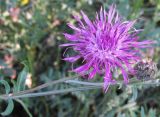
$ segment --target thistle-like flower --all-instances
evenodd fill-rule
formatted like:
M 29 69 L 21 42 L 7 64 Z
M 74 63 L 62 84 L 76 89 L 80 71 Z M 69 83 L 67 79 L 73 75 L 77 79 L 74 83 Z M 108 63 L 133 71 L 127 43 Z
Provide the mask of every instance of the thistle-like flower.
M 71 24 L 68 24 L 69 27 L 74 30 L 74 34 L 70 34 L 64 33 L 66 39 L 72 42 L 60 45 L 63 47 L 72 47 L 75 52 L 76 50 L 77 54 L 76 56 L 64 58 L 64 60 L 68 61 L 73 63 L 74 62 L 81 58 L 83 59 L 83 65 L 73 70 L 75 72 L 81 75 L 88 73 L 88 78 L 91 79 L 97 74 L 103 74 L 104 76 L 104 88 L 106 91 L 110 83 L 114 83 L 116 82 L 115 78 L 112 78 L 112 72 L 117 68 L 121 70 L 123 77 L 125 83 L 128 83 L 128 76 L 127 72 L 130 71 L 134 72 L 132 66 L 136 61 L 140 60 L 140 56 L 139 49 L 149 47 L 153 42 L 154 41 L 145 40 L 147 41 L 137 42 L 138 38 L 137 33 L 138 35 L 139 30 L 136 30 L 133 26 L 135 22 L 136 21 L 122 21 L 122 18 L 121 18 L 116 10 L 114 5 L 112 5 L 107 13 L 102 7 L 100 11 L 96 16 L 96 19 L 93 21 L 90 20 L 85 13 L 81 11 L 82 20 L 80 17 L 76 16 L 74 17 L 77 22 L 78 22 L 78 26 L 77 27 Z

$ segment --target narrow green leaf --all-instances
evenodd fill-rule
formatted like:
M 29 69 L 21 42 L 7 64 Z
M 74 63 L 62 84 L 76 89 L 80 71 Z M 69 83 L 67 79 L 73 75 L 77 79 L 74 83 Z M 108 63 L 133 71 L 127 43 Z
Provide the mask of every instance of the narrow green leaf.
M 13 93 L 18 92 L 18 89 L 17 84 L 15 80 L 11 80 L 11 81 L 13 85 Z
M 130 116 L 132 117 L 136 117 L 136 115 L 134 111 L 130 110 Z
M 149 117 L 156 117 L 156 113 L 155 110 L 151 109 L 149 111 Z
M 8 104 L 4 112 L 0 113 L 3 117 L 4 116 L 8 115 L 13 111 L 14 105 L 13 100 L 11 99 L 6 100 L 8 101 Z M 0 80 L 0 84 L 3 84 L 4 85 L 6 94 L 9 94 L 10 90 L 10 86 L 9 86 L 8 82 L 7 82 L 4 80 Z
M 7 82 L 4 80 L 0 80 L 0 84 L 4 85 L 6 93 L 7 95 L 10 91 L 10 87 L 8 83 L 9 82 Z
M 135 86 L 133 86 L 132 89 L 133 94 L 131 98 L 132 101 L 135 101 L 137 98 L 138 92 L 137 91 L 137 87 Z
M 141 105 L 141 117 L 146 117 L 145 114 L 144 109 Z
M 4 112 L 1 113 L 2 116 L 6 116 L 10 114 L 13 110 L 14 108 L 14 104 L 12 99 L 10 99 L 9 98 L 7 107 Z
M 123 117 L 123 116 L 120 111 L 117 116 L 118 117 Z
M 26 89 L 25 88 L 25 83 L 27 76 L 29 69 L 28 71 L 28 66 L 24 64 L 25 66 L 21 72 L 19 73 L 17 83 L 17 89 L 18 91 Z
M 16 99 L 17 102 L 20 103 L 29 116 L 29 117 L 33 117 L 26 105 L 25 106 L 24 102 L 19 99 Z

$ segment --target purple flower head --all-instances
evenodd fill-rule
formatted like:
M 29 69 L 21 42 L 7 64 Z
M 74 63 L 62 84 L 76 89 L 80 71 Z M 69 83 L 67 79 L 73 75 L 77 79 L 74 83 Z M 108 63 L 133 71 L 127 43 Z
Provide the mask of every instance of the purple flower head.
M 69 27 L 74 30 L 74 34 L 70 34 L 64 33 L 66 39 L 72 42 L 70 43 L 60 45 L 63 47 L 72 47 L 75 52 L 76 50 L 77 54 L 77 55 L 72 57 L 64 58 L 64 60 L 68 61 L 73 63 L 74 62 L 81 58 L 84 60 L 83 65 L 73 70 L 75 72 L 81 75 L 88 73 L 88 78 L 91 79 L 97 74 L 103 74 L 104 76 L 104 87 L 106 91 L 107 87 L 108 89 L 109 83 L 113 83 L 117 81 L 112 77 L 112 72 L 117 68 L 121 70 L 123 77 L 125 83 L 128 83 L 128 77 L 127 72 L 129 71 L 133 71 L 132 64 L 137 61 L 140 60 L 139 53 L 139 49 L 142 48 L 148 47 L 154 42 L 152 41 L 147 41 L 137 42 L 138 38 L 137 33 L 138 35 L 139 30 L 136 30 L 133 26 L 135 22 L 136 21 L 122 21 L 117 11 L 116 10 L 114 5 L 112 5 L 107 13 L 102 7 L 100 11 L 96 16 L 96 19 L 93 21 L 90 20 L 85 13 L 81 11 L 82 20 L 80 17 L 76 16 L 75 15 L 75 19 L 78 23 L 77 27 L 71 24 L 68 24 Z

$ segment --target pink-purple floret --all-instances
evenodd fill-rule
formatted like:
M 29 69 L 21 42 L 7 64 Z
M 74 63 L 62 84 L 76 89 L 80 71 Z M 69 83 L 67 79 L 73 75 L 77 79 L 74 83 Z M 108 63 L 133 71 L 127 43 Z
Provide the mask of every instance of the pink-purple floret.
M 93 21 L 90 20 L 85 13 L 81 11 L 82 20 L 80 17 L 76 16 L 74 17 L 77 22 L 78 22 L 78 26 L 77 27 L 71 24 L 68 24 L 69 27 L 74 30 L 74 34 L 70 34 L 64 33 L 65 38 L 70 41 L 71 41 L 71 43 L 63 44 L 59 46 L 66 47 L 72 47 L 75 52 L 79 53 L 75 56 L 69 57 L 63 59 L 72 63 L 82 58 L 84 62 L 85 60 L 84 64 L 77 68 L 73 70 L 75 72 L 81 75 L 88 74 L 88 78 L 91 79 L 97 74 L 104 74 L 104 88 L 106 91 L 110 83 L 115 83 L 116 81 L 112 76 L 112 71 L 116 69 L 120 69 L 124 79 L 124 83 L 128 83 L 128 71 L 130 71 L 134 72 L 133 69 L 132 64 L 139 60 L 140 60 L 140 56 L 139 49 L 142 48 L 151 47 L 151 45 L 154 42 L 150 40 L 146 40 L 141 42 L 137 41 L 139 37 L 136 35 L 140 32 L 133 27 L 135 21 L 122 21 L 122 19 L 119 15 L 115 8 L 115 5 L 112 5 L 107 13 L 102 7 L 100 11 L 96 16 L 96 19 Z

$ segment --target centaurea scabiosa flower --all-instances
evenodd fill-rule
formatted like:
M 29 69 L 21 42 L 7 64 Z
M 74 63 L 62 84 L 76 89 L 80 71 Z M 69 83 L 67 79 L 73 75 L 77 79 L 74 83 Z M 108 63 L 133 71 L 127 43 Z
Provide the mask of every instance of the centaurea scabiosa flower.
M 139 49 L 142 48 L 148 47 L 154 42 L 150 41 L 144 41 L 140 42 L 139 43 L 137 34 L 140 30 L 136 30 L 133 26 L 135 22 L 136 21 L 122 21 L 122 19 L 119 15 L 115 8 L 115 5 L 112 5 L 107 13 L 102 7 L 99 14 L 97 13 L 95 21 L 91 21 L 84 12 L 81 11 L 82 20 L 79 16 L 75 16 L 75 20 L 79 23 L 77 27 L 71 24 L 68 24 L 69 27 L 74 30 L 74 34 L 70 34 L 64 33 L 66 39 L 72 42 L 60 45 L 63 47 L 69 47 L 73 48 L 73 50 L 77 52 L 76 56 L 64 58 L 64 60 L 68 61 L 73 63 L 74 62 L 81 58 L 82 58 L 84 62 L 82 66 L 79 67 L 74 69 L 73 71 L 82 75 L 87 73 L 88 74 L 88 78 L 91 79 L 97 74 L 103 74 L 104 76 L 104 88 L 106 91 L 110 83 L 115 83 L 116 81 L 112 76 L 112 72 L 117 68 L 121 70 L 123 77 L 125 83 L 128 83 L 128 77 L 127 72 L 130 71 L 134 72 L 132 66 L 133 63 L 139 60 L 140 60 L 139 53 Z

